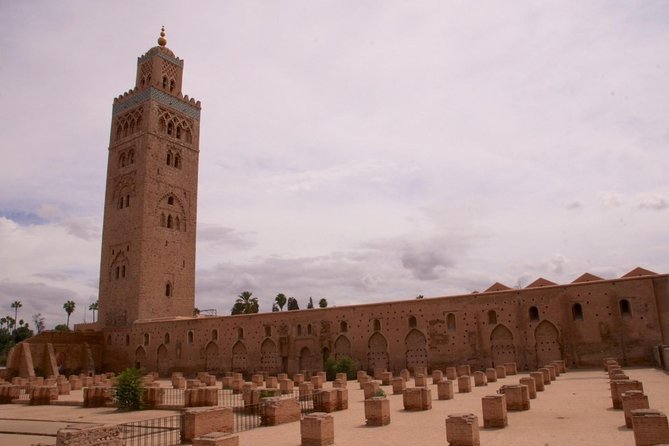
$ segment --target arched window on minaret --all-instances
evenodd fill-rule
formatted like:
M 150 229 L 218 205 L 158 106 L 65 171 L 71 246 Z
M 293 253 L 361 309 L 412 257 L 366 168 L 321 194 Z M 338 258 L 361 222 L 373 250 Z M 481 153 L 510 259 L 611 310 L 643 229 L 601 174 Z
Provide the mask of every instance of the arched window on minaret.
M 173 134 L 173 130 L 174 126 L 172 122 L 169 122 L 167 125 L 167 134 L 171 136 Z
M 174 160 L 174 167 L 177 168 L 181 168 L 181 159 L 179 155 L 175 155 Z
M 169 196 L 167 200 L 167 204 L 169 205 L 173 205 L 174 203 L 174 198 L 173 196 Z
M 170 92 L 173 92 L 175 88 L 175 80 L 173 79 L 171 80 L 170 81 L 170 89 L 169 87 Z
M 167 89 L 168 84 L 168 80 L 167 76 L 163 76 L 162 83 L 162 87 L 165 89 Z
M 125 167 L 126 159 L 125 153 L 121 153 L 119 157 L 119 166 L 120 168 Z
M 118 205 L 118 209 L 122 209 L 123 208 L 124 198 L 122 195 L 119 199 Z
M 177 139 L 181 139 L 181 137 L 182 129 L 180 125 L 177 125 L 176 130 L 176 137 Z
M 146 82 L 146 78 L 144 75 L 141 79 L 141 86 L 145 86 Z
M 168 215 L 167 220 L 167 228 L 172 228 L 173 223 L 172 220 L 172 216 L 170 215 Z
M 180 230 L 181 229 L 180 226 L 180 221 L 178 216 L 176 216 L 175 219 L 175 228 L 176 230 Z
M 128 163 L 129 165 L 134 164 L 134 154 L 135 156 L 134 150 L 130 150 L 128 154 Z
M 159 120 L 159 130 L 161 133 L 165 133 L 166 131 L 166 122 L 164 117 L 161 117 Z
M 130 195 L 126 195 L 125 200 L 125 207 L 129 207 L 130 203 Z
M 166 164 L 171 166 L 172 164 L 172 156 L 171 152 L 168 152 L 167 155 L 166 160 Z
M 171 297 L 172 295 L 172 287 L 170 283 L 168 282 L 165 287 L 165 296 L 167 297 Z

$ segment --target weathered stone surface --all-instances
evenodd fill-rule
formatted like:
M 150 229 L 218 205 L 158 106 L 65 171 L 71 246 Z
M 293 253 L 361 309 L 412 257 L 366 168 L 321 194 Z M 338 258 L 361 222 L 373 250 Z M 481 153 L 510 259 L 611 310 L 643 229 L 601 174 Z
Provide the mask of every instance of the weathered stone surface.
M 56 446 L 124 446 L 121 436 L 121 432 L 119 427 L 115 425 L 102 425 L 104 424 L 90 425 L 74 424 L 58 430 L 56 440 Z
M 334 417 L 330 414 L 316 412 L 311 414 L 305 415 L 301 420 L 300 426 L 301 438 L 301 446 L 325 446 L 334 444 Z
M 232 408 L 228 407 L 207 407 L 205 408 L 192 408 L 184 409 L 182 413 L 182 419 L 181 434 L 183 442 L 190 442 L 195 438 L 214 432 L 233 432 L 234 426 L 234 422 Z
M 448 415 L 445 421 L 446 426 L 447 440 L 449 446 L 480 446 L 478 419 L 476 415 L 471 413 L 457 413 Z
M 382 426 L 390 423 L 390 401 L 385 397 L 373 397 L 364 401 L 364 407 L 366 422 L 367 426 Z

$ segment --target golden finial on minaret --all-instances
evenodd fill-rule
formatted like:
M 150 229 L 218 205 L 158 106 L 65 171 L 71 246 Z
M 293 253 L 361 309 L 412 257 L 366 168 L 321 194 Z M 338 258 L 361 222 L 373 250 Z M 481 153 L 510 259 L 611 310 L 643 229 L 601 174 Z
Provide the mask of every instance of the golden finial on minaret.
M 166 38 L 165 37 L 165 28 L 166 27 L 162 26 L 160 34 L 160 36 L 157 41 L 159 45 L 163 47 L 166 46 L 167 42 Z

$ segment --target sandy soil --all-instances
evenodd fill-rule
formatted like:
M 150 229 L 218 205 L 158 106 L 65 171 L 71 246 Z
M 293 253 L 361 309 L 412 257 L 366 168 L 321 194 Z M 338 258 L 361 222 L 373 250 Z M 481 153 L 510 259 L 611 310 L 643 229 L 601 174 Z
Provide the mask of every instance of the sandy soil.
M 605 445 L 634 446 L 633 432 L 625 427 L 623 412 L 612 408 L 607 374 L 600 370 L 571 371 L 559 377 L 532 401 L 530 411 L 508 412 L 509 425 L 503 429 L 480 429 L 481 444 L 485 446 L 516 446 Z M 334 412 L 335 430 L 335 444 L 340 445 L 446 445 L 445 419 L 450 413 L 469 412 L 476 414 L 482 426 L 481 397 L 495 393 L 502 384 L 516 384 L 525 373 L 501 379 L 484 387 L 473 387 L 471 393 L 463 394 L 456 393 L 454 400 L 438 401 L 436 385 L 430 385 L 433 401 L 431 410 L 418 412 L 404 412 L 401 395 L 393 395 L 391 386 L 384 387 L 391 404 L 391 424 L 381 427 L 365 427 L 363 395 L 356 381 L 349 382 L 349 410 Z M 109 408 L 87 409 L 71 406 L 33 406 L 12 404 L 0 406 L 0 445 L 27 446 L 37 443 L 55 444 L 55 437 L 8 434 L 12 432 L 52 435 L 60 428 L 71 423 L 117 423 L 169 416 L 179 411 L 156 411 L 120 412 Z M 300 445 L 300 427 L 298 422 L 279 426 L 259 428 L 239 434 L 241 446 L 263 445 L 296 446 Z M 630 378 L 642 381 L 651 407 L 669 414 L 669 375 L 658 369 L 626 369 Z M 79 396 L 74 393 L 68 400 L 76 400 Z

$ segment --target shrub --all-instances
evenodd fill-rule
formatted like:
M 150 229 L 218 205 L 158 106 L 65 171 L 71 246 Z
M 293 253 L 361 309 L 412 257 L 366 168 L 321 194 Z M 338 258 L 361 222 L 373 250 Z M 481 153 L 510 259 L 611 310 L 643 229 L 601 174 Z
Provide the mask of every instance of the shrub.
M 327 378 L 330 382 L 335 379 L 337 373 L 346 373 L 348 379 L 351 380 L 356 378 L 357 367 L 353 360 L 350 357 L 346 356 L 337 361 L 331 358 L 327 359 L 324 365 L 326 373 Z
M 142 378 L 140 370 L 133 368 L 129 368 L 118 375 L 115 386 L 117 406 L 119 409 L 132 410 L 140 410 L 142 407 L 142 392 L 143 394 Z
M 381 389 L 379 388 L 375 393 L 375 397 L 386 397 L 386 393 Z

